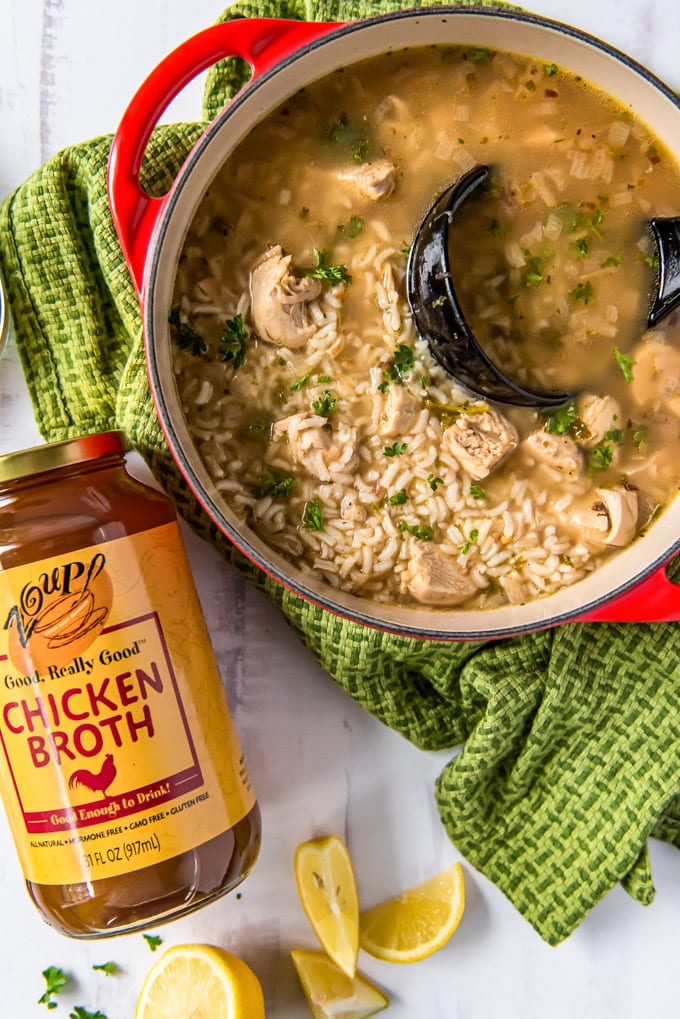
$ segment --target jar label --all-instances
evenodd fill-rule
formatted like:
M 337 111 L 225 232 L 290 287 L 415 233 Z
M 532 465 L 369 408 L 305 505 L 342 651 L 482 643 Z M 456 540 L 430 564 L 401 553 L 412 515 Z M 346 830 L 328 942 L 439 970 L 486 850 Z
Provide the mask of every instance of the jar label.
M 3 797 L 26 879 L 39 884 L 66 884 L 112 877 L 165 860 L 194 848 L 234 827 L 251 809 L 255 802 L 177 523 L 170 524 L 0 573 L 0 616 L 3 626 L 0 642 L 0 775 Z

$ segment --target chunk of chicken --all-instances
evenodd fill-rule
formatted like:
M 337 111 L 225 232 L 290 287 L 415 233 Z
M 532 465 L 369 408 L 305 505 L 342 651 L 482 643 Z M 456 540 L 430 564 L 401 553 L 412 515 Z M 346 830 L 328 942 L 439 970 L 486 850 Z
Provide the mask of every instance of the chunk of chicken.
M 360 523 L 366 519 L 366 510 L 360 501 L 356 491 L 351 491 L 343 496 L 340 509 L 342 519 L 348 521 Z
M 319 296 L 321 289 L 321 282 L 308 276 L 298 277 L 290 272 L 291 255 L 283 255 L 280 245 L 273 245 L 259 258 L 251 270 L 250 283 L 252 314 L 255 330 L 262 339 L 276 345 L 297 349 L 303 347 L 316 328 L 309 315 L 308 304 Z
M 544 430 L 538 430 L 527 436 L 523 443 L 524 450 L 536 461 L 545 463 L 571 478 L 578 476 L 581 471 L 583 463 L 582 455 L 577 445 L 569 436 L 551 434 Z
M 341 180 L 348 183 L 364 198 L 373 201 L 388 197 L 394 191 L 396 183 L 396 169 L 390 161 L 386 159 L 364 164 L 350 170 L 340 172 L 337 177 Z
M 385 400 L 383 412 L 380 418 L 380 434 L 386 437 L 399 436 L 409 431 L 416 421 L 421 408 L 421 401 L 415 397 L 403 386 L 394 385 L 390 387 Z
M 641 409 L 652 412 L 663 410 L 680 416 L 680 351 L 658 338 L 645 341 L 635 349 L 633 356 L 632 379 L 630 386 L 634 400 Z
M 621 428 L 621 409 L 619 403 L 609 395 L 600 396 L 593 394 L 583 394 L 579 399 L 577 405 L 578 415 L 589 433 L 587 437 L 579 439 L 580 445 L 588 449 L 592 449 L 602 441 L 607 433 L 617 427 Z
M 322 481 L 331 481 L 333 474 L 351 472 L 357 463 L 356 442 L 356 430 L 341 422 L 335 430 L 327 427 L 327 419 L 319 415 L 299 413 L 280 420 L 274 423 L 272 433 L 275 441 L 282 441 L 287 438 L 290 455 L 294 462 L 303 467 L 308 473 Z
M 637 491 L 620 486 L 610 488 L 597 488 L 588 506 L 574 506 L 569 513 L 569 522 L 577 527 L 579 535 L 590 544 L 602 546 L 624 547 L 630 542 L 636 533 L 638 517 L 638 500 Z
M 458 605 L 470 598 L 479 590 L 478 586 L 465 570 L 460 567 L 451 557 L 441 553 L 434 546 L 418 541 L 412 541 L 408 565 L 402 577 L 402 591 L 407 592 L 415 599 L 423 604 L 449 606 Z
M 485 478 L 517 447 L 518 435 L 512 424 L 493 409 L 489 409 L 479 414 L 462 414 L 445 431 L 443 437 L 444 444 L 465 470 L 476 480 Z

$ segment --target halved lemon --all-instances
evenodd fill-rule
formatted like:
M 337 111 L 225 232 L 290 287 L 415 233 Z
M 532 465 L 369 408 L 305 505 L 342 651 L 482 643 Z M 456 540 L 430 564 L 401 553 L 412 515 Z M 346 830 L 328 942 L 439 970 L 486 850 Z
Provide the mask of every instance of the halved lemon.
M 457 928 L 464 911 L 464 880 L 461 865 L 457 863 L 422 883 L 360 914 L 360 945 L 365 951 L 381 960 L 398 963 L 410 963 L 426 958 L 444 945 Z
M 351 979 L 344 973 L 323 953 L 297 950 L 290 952 L 314 1019 L 366 1019 L 387 1007 L 390 1002 L 372 983 L 358 973 Z
M 252 970 L 239 958 L 220 948 L 202 944 L 172 946 L 157 960 L 148 973 L 141 990 L 135 1012 L 135 1019 L 265 1019 L 264 1003 L 261 985 Z
M 359 943 L 359 907 L 354 872 L 347 847 L 339 836 L 332 835 L 310 840 L 299 845 L 295 853 L 294 868 L 298 893 L 304 910 L 313 929 L 326 953 L 348 977 L 353 978 L 356 970 Z

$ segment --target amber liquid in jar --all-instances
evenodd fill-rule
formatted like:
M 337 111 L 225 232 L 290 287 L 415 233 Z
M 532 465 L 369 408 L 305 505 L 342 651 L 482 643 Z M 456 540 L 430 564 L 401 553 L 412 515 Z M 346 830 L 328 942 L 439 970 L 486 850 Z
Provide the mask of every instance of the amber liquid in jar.
M 220 773 L 235 784 L 218 751 L 226 737 L 215 723 L 216 708 L 223 691 L 203 685 L 191 705 L 194 675 L 182 695 L 181 710 L 193 720 L 187 743 L 212 749 L 214 761 L 199 760 L 195 769 L 213 782 L 208 795 L 194 775 L 194 790 L 171 796 L 170 782 L 155 780 L 135 792 L 113 795 L 105 784 L 115 768 L 119 776 L 152 730 L 154 741 L 162 737 L 151 705 L 162 686 L 164 694 L 171 687 L 159 666 L 120 660 L 127 650 L 141 659 L 148 637 L 118 641 L 122 650 L 112 652 L 107 640 L 125 630 L 126 624 L 102 630 L 94 653 L 92 644 L 69 659 L 61 652 L 60 665 L 28 663 L 23 670 L 6 661 L 2 665 L 14 687 L 5 698 L 3 748 L 12 737 L 23 754 L 25 740 L 34 741 L 23 765 L 10 760 L 12 774 L 35 764 L 35 781 L 22 796 L 21 811 L 33 819 L 33 833 L 27 836 L 4 779 L 4 799 L 26 875 L 49 870 L 49 855 L 67 850 L 69 838 L 79 846 L 79 863 L 69 858 L 66 881 L 26 879 L 29 894 L 48 923 L 73 938 L 99 937 L 147 928 L 193 910 L 233 889 L 247 874 L 258 856 L 261 834 L 260 811 L 253 795 L 235 785 L 244 816 L 204 840 L 165 858 L 155 847 L 175 838 L 171 825 L 183 821 L 194 833 L 207 826 L 208 833 L 220 796 L 215 789 Z M 73 578 L 85 549 L 97 565 L 100 547 L 109 555 L 133 536 L 150 537 L 151 559 L 155 559 L 155 541 L 168 535 L 171 552 L 178 522 L 169 498 L 132 478 L 126 471 L 124 439 L 120 433 L 105 433 L 0 458 L 0 579 L 25 567 L 43 588 L 58 587 L 54 563 L 67 562 L 76 598 L 66 604 L 54 646 L 70 635 L 84 599 Z M 59 760 L 62 787 L 73 791 L 59 814 L 26 810 L 30 793 L 49 771 Z M 2 622 L 10 632 L 18 619 L 27 631 L 32 620 L 30 594 L 43 598 L 25 583 L 15 605 L 5 597 Z M 88 652 L 107 662 L 104 679 L 75 686 L 71 674 L 93 661 Z M 191 642 L 183 620 L 166 621 L 159 612 L 160 626 Z M 106 813 L 102 824 L 79 827 L 73 819 Z M 125 811 L 147 796 L 155 815 Z M 184 577 L 190 603 L 199 605 L 191 575 Z M 65 714 L 73 718 L 73 739 L 60 729 Z M 152 833 L 161 812 L 169 835 Z M 43 842 L 42 849 L 21 851 L 20 842 Z M 29 465 L 38 469 L 27 476 L 8 478 Z M 158 564 L 163 584 L 168 583 L 166 561 Z M 52 628 L 55 611 L 50 609 L 42 629 Z M 46 862 L 31 863 L 31 851 L 42 853 Z M 65 845 L 60 849 L 47 848 L 52 837 Z M 209 691 L 218 701 L 197 703 Z M 191 816 L 197 808 L 205 811 L 197 824 Z M 46 833 L 55 820 L 61 829 L 46 837 Z M 103 724 L 102 716 L 111 704 L 116 708 Z M 88 703 L 96 715 L 83 722 Z M 165 755 L 176 750 L 158 742 Z M 112 615 L 118 598 L 114 585 Z M 124 719 L 129 716 L 128 734 L 124 733 Z M 104 830 L 101 841 L 91 835 Z M 180 562 L 179 575 L 188 568 Z

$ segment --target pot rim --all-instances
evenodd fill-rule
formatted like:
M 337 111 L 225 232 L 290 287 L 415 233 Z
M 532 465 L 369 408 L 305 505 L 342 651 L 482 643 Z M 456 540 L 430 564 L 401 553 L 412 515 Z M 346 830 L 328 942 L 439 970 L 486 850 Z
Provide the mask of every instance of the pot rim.
M 499 609 L 463 610 L 408 606 L 395 624 L 375 614 L 376 610 L 395 607 L 356 596 L 344 596 L 328 585 L 318 588 L 310 586 L 305 575 L 291 572 L 296 569 L 245 527 L 233 524 L 199 476 L 179 438 L 155 354 L 157 293 L 162 276 L 165 250 L 174 223 L 175 213 L 195 169 L 224 127 L 245 104 L 254 105 L 261 90 L 284 69 L 331 43 L 378 26 L 405 20 L 464 18 L 518 22 L 559 33 L 613 59 L 644 80 L 680 111 L 680 96 L 649 69 L 616 47 L 580 29 L 546 17 L 521 10 L 458 5 L 407 9 L 330 27 L 328 34 L 306 43 L 249 82 L 207 127 L 186 159 L 169 194 L 152 236 L 150 257 L 145 267 L 143 293 L 144 335 L 150 384 L 161 425 L 174 460 L 199 503 L 214 523 L 247 558 L 278 583 L 309 602 L 343 618 L 368 627 L 405 636 L 450 641 L 495 639 L 520 635 L 579 620 L 610 603 L 665 568 L 680 549 L 680 533 L 673 537 L 647 561 L 605 590 L 581 601 L 571 596 L 572 605 L 550 610 L 550 601 L 580 588 L 588 577 L 554 594 L 511 607 L 519 621 L 494 626 L 492 617 Z M 459 630 L 443 627 L 454 616 L 480 624 Z M 620 557 L 618 553 L 588 576 L 601 575 L 608 565 Z M 275 104 L 268 104 L 264 115 L 286 98 L 283 94 Z M 184 233 L 192 217 L 183 222 Z M 416 621 L 425 616 L 428 622 Z M 435 625 L 439 617 L 443 626 Z M 248 130 L 258 121 L 253 119 Z

